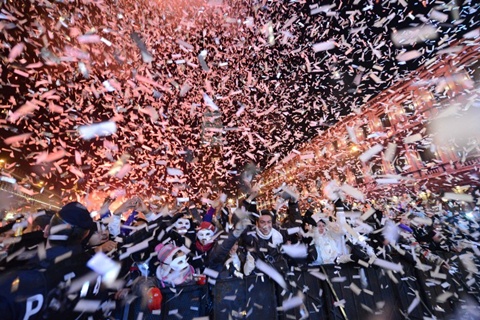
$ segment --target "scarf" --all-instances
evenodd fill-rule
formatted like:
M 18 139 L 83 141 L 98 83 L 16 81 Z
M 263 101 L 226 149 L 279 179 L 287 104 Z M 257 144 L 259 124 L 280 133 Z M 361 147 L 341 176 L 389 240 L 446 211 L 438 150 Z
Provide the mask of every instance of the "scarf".
M 200 252 L 205 253 L 211 249 L 213 247 L 214 243 L 215 242 L 211 242 L 204 245 L 202 245 L 200 241 L 197 240 L 196 243 L 196 247 Z
M 262 239 L 272 242 L 273 246 L 277 246 L 283 243 L 283 237 L 280 232 L 275 229 L 272 228 L 268 235 L 264 235 L 258 228 L 256 230 L 257 236 L 261 238 Z

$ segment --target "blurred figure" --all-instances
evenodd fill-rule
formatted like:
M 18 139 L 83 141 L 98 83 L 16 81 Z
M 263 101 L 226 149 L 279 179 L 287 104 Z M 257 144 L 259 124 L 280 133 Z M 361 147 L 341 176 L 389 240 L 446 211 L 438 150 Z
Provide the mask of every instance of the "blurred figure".
M 168 285 L 179 285 L 193 280 L 194 269 L 187 261 L 187 256 L 181 249 L 170 244 L 166 245 L 160 244 L 155 249 L 158 260 L 160 263 L 156 270 L 156 276 L 163 286 Z
M 45 231 L 49 224 L 51 219 L 55 212 L 50 210 L 41 210 L 34 214 L 35 217 L 31 225 L 26 230 L 22 235 L 10 238 L 6 243 L 10 243 L 7 248 L 7 256 L 11 258 L 2 261 L 2 267 L 9 268 L 17 267 L 23 265 L 36 255 L 37 251 L 38 245 L 46 243 L 46 236 Z
M 87 210 L 81 203 L 73 202 L 66 205 L 57 213 L 53 216 L 46 230 L 48 236 L 45 250 L 38 250 L 38 254 L 28 262 L 28 268 L 12 270 L 0 276 L 0 311 L 3 319 L 31 319 L 60 318 L 69 319 L 78 318 L 81 314 L 88 315 L 96 314 L 104 316 L 104 310 L 84 310 L 78 309 L 74 311 L 75 307 L 80 300 L 91 296 L 98 296 L 102 291 L 94 284 L 98 282 L 97 276 L 83 280 L 79 288 L 70 288 L 68 284 L 84 275 L 91 273 L 91 269 L 87 267 L 87 263 L 91 256 L 82 246 L 82 242 L 96 226 Z M 76 290 L 82 289 L 81 294 Z

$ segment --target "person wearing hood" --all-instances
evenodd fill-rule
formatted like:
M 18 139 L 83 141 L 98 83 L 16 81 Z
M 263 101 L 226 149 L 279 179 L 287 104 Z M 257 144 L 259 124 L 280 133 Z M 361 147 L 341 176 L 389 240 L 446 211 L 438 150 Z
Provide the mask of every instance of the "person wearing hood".
M 191 246 L 190 259 L 192 265 L 195 269 L 201 273 L 205 267 L 210 252 L 215 244 L 215 237 L 214 237 L 216 228 L 211 222 L 215 213 L 215 208 L 209 208 L 200 225 L 197 231 L 195 244 Z
M 172 286 L 184 284 L 193 281 L 194 271 L 193 267 L 187 262 L 187 255 L 180 248 L 170 244 L 160 244 L 156 246 L 155 250 L 159 264 L 156 269 L 155 273 L 158 280 L 159 280 L 163 287 L 168 285 Z
M 104 292 L 100 288 L 94 289 L 97 286 L 86 279 L 81 293 L 69 288 L 68 283 L 85 275 L 92 270 L 86 265 L 92 256 L 90 251 L 84 249 L 82 242 L 96 229 L 96 225 L 93 221 L 88 210 L 81 204 L 77 202 L 72 202 L 67 204 L 57 213 L 52 217 L 46 232 L 48 237 L 45 247 L 39 250 L 39 254 L 30 260 L 27 266 L 20 269 L 15 269 L 0 275 L 0 311 L 3 319 L 27 319 L 62 318 L 67 319 L 80 318 L 89 316 L 103 318 L 107 316 L 108 311 L 99 309 L 95 311 L 76 310 L 75 306 L 82 299 L 94 298 L 102 301 Z

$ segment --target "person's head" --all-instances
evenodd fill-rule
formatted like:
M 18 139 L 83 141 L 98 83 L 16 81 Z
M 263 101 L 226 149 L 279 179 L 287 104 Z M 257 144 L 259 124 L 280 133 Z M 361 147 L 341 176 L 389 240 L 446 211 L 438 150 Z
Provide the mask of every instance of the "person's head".
M 200 224 L 200 228 L 197 232 L 197 238 L 199 242 L 203 245 L 205 245 L 211 243 L 212 237 L 213 237 L 215 228 L 211 223 L 205 221 Z
M 90 230 L 94 229 L 95 225 L 86 207 L 77 202 L 71 202 L 66 205 L 57 213 L 52 217 L 47 231 L 49 243 L 53 245 L 65 245 L 80 244 L 89 234 Z
M 238 246 L 238 241 L 236 241 L 233 245 L 229 252 L 232 256 L 233 253 L 234 255 L 238 249 L 239 245 Z
M 410 225 L 410 221 L 409 217 L 405 214 L 403 215 L 401 215 L 399 219 L 400 223 L 404 225 L 408 226 Z
M 320 219 L 317 223 L 317 229 L 319 233 L 319 234 L 323 234 L 325 232 L 326 228 L 326 222 L 324 220 Z
M 45 212 L 39 212 L 37 217 L 33 220 L 32 225 L 32 231 L 44 231 L 49 224 L 51 219 L 55 213 L 55 212 L 48 210 L 43 211 Z
M 176 279 L 170 279 L 169 274 L 174 274 L 180 273 L 189 267 L 185 253 L 179 248 L 171 244 L 163 245 L 165 244 L 158 244 L 155 248 L 157 255 L 158 260 L 160 264 L 157 268 L 156 272 L 157 278 L 163 281 L 171 281 L 176 284 L 181 284 L 184 280 L 180 279 L 180 276 Z
M 256 223 L 257 229 L 264 235 L 269 235 L 273 227 L 273 218 L 271 213 L 267 210 L 262 210 L 260 215 Z
M 90 233 L 87 244 L 89 246 L 97 246 L 104 243 L 109 240 L 109 236 L 110 236 L 109 232 L 108 227 L 99 222 L 94 224 L 96 225 L 94 228 Z
M 187 233 L 191 226 L 190 220 L 189 219 L 185 217 L 181 217 L 175 222 L 174 227 L 177 232 L 181 235 L 183 235 Z

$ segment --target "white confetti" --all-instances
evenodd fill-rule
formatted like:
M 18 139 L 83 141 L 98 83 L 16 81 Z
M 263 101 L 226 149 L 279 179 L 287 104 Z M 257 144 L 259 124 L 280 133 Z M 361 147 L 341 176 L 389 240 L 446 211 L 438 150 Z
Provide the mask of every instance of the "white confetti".
M 182 170 L 174 168 L 167 168 L 167 174 L 173 176 L 183 176 L 183 174 L 184 174 Z
M 334 41 L 327 41 L 325 42 L 317 43 L 312 46 L 312 48 L 314 52 L 325 51 L 333 49 L 337 46 L 336 45 Z
M 96 137 L 109 136 L 116 133 L 117 129 L 116 123 L 112 121 L 106 121 L 108 122 L 104 122 L 88 125 L 80 126 L 78 130 L 80 135 L 82 139 L 88 140 Z
M 424 54 L 418 50 L 413 50 L 411 51 L 405 52 L 398 55 L 397 55 L 396 59 L 399 61 L 403 62 L 415 59 L 420 57 Z
M 383 146 L 379 144 L 376 144 L 368 150 L 363 153 L 359 156 L 359 160 L 363 162 L 367 162 L 368 161 L 374 156 L 383 150 Z
M 282 288 L 286 289 L 287 285 L 284 279 L 280 273 L 274 268 L 267 264 L 263 261 L 259 259 L 257 259 L 255 263 L 256 268 L 266 274 L 273 280 L 279 284 Z

